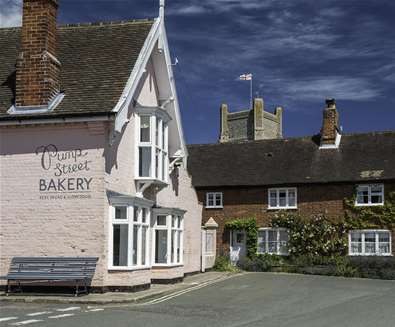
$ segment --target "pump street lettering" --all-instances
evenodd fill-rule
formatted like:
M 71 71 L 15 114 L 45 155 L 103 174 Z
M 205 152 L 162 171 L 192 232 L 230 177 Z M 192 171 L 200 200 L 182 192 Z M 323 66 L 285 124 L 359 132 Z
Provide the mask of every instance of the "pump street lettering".
M 40 164 L 45 176 L 39 179 L 38 184 L 39 191 L 42 193 L 55 193 L 90 192 L 93 179 L 92 177 L 78 176 L 79 175 L 90 171 L 90 165 L 92 162 L 87 159 L 88 151 L 79 148 L 70 150 L 60 151 L 57 146 L 53 144 L 40 146 L 36 150 L 36 155 L 40 157 Z M 48 177 L 48 173 L 49 172 L 53 175 Z
M 48 180 L 42 179 L 39 180 L 39 188 L 41 192 L 45 192 L 45 191 L 49 192 L 54 191 L 54 192 L 69 191 L 89 191 L 92 180 L 92 178 L 66 178 L 62 179 L 52 179 Z

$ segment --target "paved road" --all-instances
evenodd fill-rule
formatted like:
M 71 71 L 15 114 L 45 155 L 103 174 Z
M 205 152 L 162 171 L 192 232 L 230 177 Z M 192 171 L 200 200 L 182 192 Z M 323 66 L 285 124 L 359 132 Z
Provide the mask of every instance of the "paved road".
M 258 326 L 271 327 L 339 327 L 395 327 L 395 282 L 374 280 L 349 279 L 330 277 L 256 273 L 243 275 L 154 304 L 111 307 L 63 306 L 46 305 L 10 304 L 1 303 L 0 326 L 41 326 L 78 327 L 83 326 L 96 327 L 141 326 L 170 327 L 185 326 L 192 327 L 203 326 L 218 327 L 222 326 L 231 327 L 241 326 L 246 327 Z M 15 318 L 6 321 L 5 318 Z

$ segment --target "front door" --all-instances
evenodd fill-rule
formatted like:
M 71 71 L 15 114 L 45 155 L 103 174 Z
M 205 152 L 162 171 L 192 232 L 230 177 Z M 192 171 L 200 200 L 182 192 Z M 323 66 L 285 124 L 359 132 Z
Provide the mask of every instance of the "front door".
M 246 255 L 246 235 L 245 231 L 230 231 L 230 259 L 232 263 L 232 264 L 236 265 L 238 263 L 243 260 L 243 259 Z

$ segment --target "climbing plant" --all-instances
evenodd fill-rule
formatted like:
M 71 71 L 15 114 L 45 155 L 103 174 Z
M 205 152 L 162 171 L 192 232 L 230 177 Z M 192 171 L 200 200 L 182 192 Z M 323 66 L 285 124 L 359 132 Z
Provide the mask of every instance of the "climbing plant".
M 355 206 L 355 198 L 345 199 L 344 204 L 346 209 L 345 216 L 345 227 L 348 229 L 361 229 L 378 228 L 395 229 L 395 192 L 392 192 L 386 197 L 384 205 L 376 206 L 370 206 L 366 207 L 362 206 Z
M 289 236 L 288 247 L 290 255 L 295 256 L 299 256 L 303 255 L 308 256 L 318 256 L 331 257 L 346 254 L 347 244 L 346 231 L 343 223 L 335 223 L 331 221 L 324 216 L 318 216 L 306 219 L 297 214 L 281 213 L 272 219 L 272 226 L 287 228 L 289 232 Z
M 246 237 L 247 257 L 250 258 L 255 258 L 257 251 L 257 238 L 258 230 L 256 220 L 255 218 L 249 218 L 245 219 L 236 219 L 229 221 L 225 224 L 225 228 L 232 230 L 246 230 Z

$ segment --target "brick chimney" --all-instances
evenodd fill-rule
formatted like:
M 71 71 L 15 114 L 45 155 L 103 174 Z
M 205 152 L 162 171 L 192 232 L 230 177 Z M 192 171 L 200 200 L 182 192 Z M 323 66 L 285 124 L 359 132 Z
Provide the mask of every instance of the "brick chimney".
M 23 17 L 21 45 L 19 55 L 17 59 L 16 80 L 16 92 L 15 107 L 28 107 L 26 109 L 33 109 L 39 107 L 49 107 L 51 103 L 60 92 L 60 63 L 56 57 L 56 43 L 57 29 L 56 25 L 58 2 L 57 0 L 23 0 Z
M 339 117 L 336 107 L 335 99 L 326 99 L 326 107 L 323 113 L 323 123 L 321 131 L 321 148 L 336 148 L 339 146 L 340 140 Z

